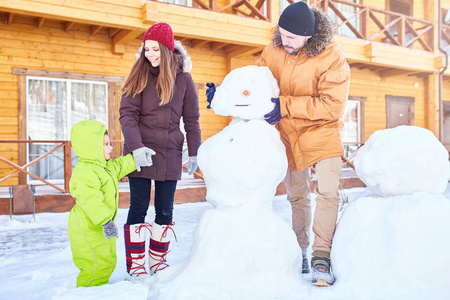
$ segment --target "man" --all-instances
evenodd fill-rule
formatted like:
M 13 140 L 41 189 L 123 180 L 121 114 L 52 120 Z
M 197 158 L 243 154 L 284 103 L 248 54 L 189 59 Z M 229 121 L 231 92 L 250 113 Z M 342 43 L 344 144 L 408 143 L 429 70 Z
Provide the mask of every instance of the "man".
M 275 123 L 279 120 L 276 125 L 286 149 L 289 167 L 286 178 L 287 197 L 292 207 L 292 221 L 294 230 L 303 253 L 302 273 L 310 273 L 309 266 L 306 256 L 309 245 L 309 233 L 311 221 L 310 188 L 309 167 L 314 167 L 317 184 L 314 191 L 317 196 L 313 227 L 315 236 L 311 264 L 313 285 L 328 286 L 335 283 L 330 264 L 330 252 L 336 224 L 339 202 L 339 181 L 342 163 L 343 148 L 341 138 L 342 122 L 341 117 L 345 109 L 349 86 L 350 70 L 342 51 L 333 39 L 334 27 L 330 20 L 322 11 L 315 9 L 311 10 L 305 2 L 298 2 L 290 5 L 282 12 L 271 44 L 266 47 L 256 64 L 260 66 L 268 66 L 277 80 L 280 88 L 280 99 L 272 99 L 278 105 L 267 117 L 268 122 Z

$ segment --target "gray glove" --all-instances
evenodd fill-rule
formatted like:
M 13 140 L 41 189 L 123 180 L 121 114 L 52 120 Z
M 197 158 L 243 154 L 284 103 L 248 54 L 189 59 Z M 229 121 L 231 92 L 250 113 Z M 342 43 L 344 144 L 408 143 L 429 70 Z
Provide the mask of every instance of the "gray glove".
M 156 152 L 149 148 L 145 147 L 142 147 L 132 151 L 133 156 L 135 161 L 137 171 L 139 172 L 141 171 L 141 167 L 147 166 L 151 166 L 153 164 L 151 156 L 155 154 L 156 154 Z
M 112 237 L 114 237 L 119 238 L 118 231 L 118 230 L 115 224 L 112 220 L 109 220 L 106 224 L 102 225 L 103 229 L 104 236 L 108 239 L 109 239 Z
M 198 166 L 197 160 L 197 156 L 190 156 L 188 160 L 187 169 L 188 167 L 188 174 L 191 175 L 195 172 Z

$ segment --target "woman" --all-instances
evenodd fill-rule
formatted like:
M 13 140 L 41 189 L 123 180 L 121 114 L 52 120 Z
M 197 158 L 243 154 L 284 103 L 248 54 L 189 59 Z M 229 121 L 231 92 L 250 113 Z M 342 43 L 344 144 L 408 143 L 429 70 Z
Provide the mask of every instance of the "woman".
M 126 224 L 124 225 L 127 262 L 127 271 L 132 276 L 147 274 L 145 267 L 145 230 L 140 230 L 147 227 L 151 232 L 149 251 L 149 265 L 151 274 L 167 267 L 165 256 L 169 248 L 168 230 L 172 230 L 173 204 L 177 181 L 181 179 L 182 165 L 182 151 L 184 136 L 180 129 L 180 120 L 182 116 L 186 133 L 189 154 L 188 171 L 190 175 L 197 169 L 197 151 L 201 142 L 198 101 L 195 85 L 190 74 L 191 64 L 190 58 L 179 41 L 174 41 L 171 27 L 165 23 L 156 23 L 146 31 L 143 40 L 143 48 L 122 89 L 122 97 L 120 111 L 120 122 L 125 140 L 124 155 L 132 152 L 137 164 L 143 165 L 146 161 L 150 161 L 149 165 L 138 169 L 129 175 L 130 197 L 130 207 Z M 149 204 L 152 179 L 155 184 L 154 204 L 155 208 L 155 219 L 151 225 L 144 221 Z

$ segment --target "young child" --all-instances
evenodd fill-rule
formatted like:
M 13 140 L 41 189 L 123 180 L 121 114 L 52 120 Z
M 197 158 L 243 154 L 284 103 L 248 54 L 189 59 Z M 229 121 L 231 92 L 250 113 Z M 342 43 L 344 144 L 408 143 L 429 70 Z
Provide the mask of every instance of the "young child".
M 70 182 L 70 192 L 76 203 L 72 209 L 69 216 L 68 231 L 74 263 L 80 270 L 77 280 L 77 287 L 97 286 L 108 283 L 110 277 L 116 265 L 116 239 L 118 235 L 118 231 L 114 222 L 118 209 L 119 193 L 118 180 L 136 169 L 136 164 L 131 153 L 111 161 L 111 154 L 112 148 L 106 127 L 101 122 L 86 120 L 76 123 L 71 129 L 71 141 L 74 152 L 80 160 L 74 168 Z M 151 164 L 151 156 L 149 156 L 148 161 L 145 165 Z

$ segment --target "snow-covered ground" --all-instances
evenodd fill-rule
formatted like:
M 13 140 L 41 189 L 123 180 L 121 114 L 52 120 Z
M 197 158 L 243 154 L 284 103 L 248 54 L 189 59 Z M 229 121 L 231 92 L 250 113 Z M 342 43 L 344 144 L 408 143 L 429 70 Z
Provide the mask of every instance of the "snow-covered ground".
M 268 253 L 275 256 L 281 252 L 260 245 L 280 246 L 276 242 L 282 231 L 268 232 L 279 224 L 286 224 L 284 232 L 290 232 L 291 208 L 286 196 L 268 197 L 266 213 L 271 217 L 253 218 L 263 211 L 247 206 L 228 208 L 226 218 L 222 213 L 225 209 L 205 202 L 176 205 L 174 211 L 175 230 L 178 242 L 172 241 L 168 261 L 171 267 L 147 278 L 135 281 L 127 281 L 122 230 L 117 243 L 118 263 L 108 285 L 75 289 L 78 270 L 73 266 L 67 230 L 68 213 L 39 213 L 36 222 L 30 222 L 31 216 L 14 216 L 12 222 L 7 215 L 0 216 L 0 299 L 52 299 L 61 300 L 84 299 L 230 300 L 298 300 L 302 299 L 329 300 L 450 300 L 450 285 L 448 281 L 450 238 L 450 165 L 447 152 L 430 131 L 412 126 L 393 129 L 378 131 L 371 136 L 355 157 L 356 172 L 368 187 L 344 190 L 349 202 L 342 203 L 331 252 L 331 259 L 336 279 L 334 286 L 324 288 L 311 286 L 309 275 L 300 275 L 300 267 L 284 278 L 283 267 L 291 258 L 288 253 L 269 264 L 274 270 L 261 268 L 261 257 Z M 205 215 L 219 216 L 214 226 L 196 226 Z M 121 228 L 126 221 L 127 209 L 120 209 L 115 223 Z M 248 223 L 230 224 L 237 212 L 245 214 L 236 220 L 253 221 Z M 199 235 L 214 236 L 207 244 L 200 242 Z M 147 222 L 154 219 L 154 207 L 149 207 Z M 201 257 L 191 257 L 191 246 L 199 252 Z M 209 269 L 201 265 L 204 263 L 221 267 Z M 227 258 L 226 264 L 215 259 Z M 172 278 L 173 274 L 189 275 Z M 312 194 L 312 210 L 316 198 Z M 252 250 L 242 249 L 241 244 Z
M 31 216 L 14 216 L 14 220 L 10 221 L 9 216 L 4 215 L 0 216 L 0 300 L 33 299 L 147 299 L 152 278 L 136 282 L 126 281 L 125 260 L 122 231 L 117 243 L 118 263 L 108 285 L 97 287 L 75 288 L 78 271 L 72 262 L 67 231 L 68 213 L 39 213 L 36 222 L 30 222 Z M 408 283 L 408 266 L 422 265 L 425 271 L 429 265 L 444 264 L 444 269 L 450 269 L 449 258 L 432 256 L 434 244 L 407 243 L 403 244 L 405 256 L 397 259 L 404 260 L 400 265 L 405 266 L 405 280 L 401 282 L 389 282 L 390 274 L 382 271 L 383 264 L 393 264 L 380 257 L 373 257 L 373 253 L 388 253 L 392 242 L 390 232 L 379 232 L 384 219 L 380 219 L 375 222 L 363 225 L 369 238 L 374 230 L 380 243 L 360 250 L 367 252 L 363 256 L 381 266 L 375 269 L 378 273 L 370 274 L 375 279 L 384 278 L 391 294 L 387 296 L 382 286 L 371 286 L 371 282 L 366 282 L 366 286 L 361 286 L 358 277 L 348 281 L 341 280 L 337 274 L 337 280 L 334 286 L 327 288 L 314 287 L 308 284 L 299 299 L 337 299 L 348 300 L 377 299 L 381 300 L 390 299 L 402 300 L 419 299 L 433 300 L 438 299 L 450 299 L 450 285 L 446 282 L 448 277 L 435 279 L 443 285 L 423 286 L 415 279 Z M 173 265 L 189 256 L 194 231 L 198 221 L 205 210 L 213 208 L 211 204 L 204 202 L 175 205 L 174 213 L 178 242 L 172 242 L 168 262 Z M 430 199 L 430 206 L 421 205 L 419 210 L 409 210 L 410 223 L 415 219 L 421 221 L 427 216 L 432 215 L 439 210 L 440 215 L 450 212 L 450 184 L 443 195 L 449 201 L 445 202 L 437 202 Z M 286 196 L 276 196 L 273 200 L 274 211 L 286 222 L 291 223 L 291 211 Z M 370 193 L 367 188 L 353 188 L 345 191 L 350 203 L 360 200 L 362 205 L 365 198 Z M 389 210 L 389 222 L 392 227 L 402 227 L 405 219 L 396 219 L 394 215 L 404 215 L 402 205 L 393 205 Z M 359 273 L 360 261 L 348 262 L 345 278 Z M 410 290 L 418 285 L 428 297 L 424 298 L 411 298 Z M 127 209 L 120 209 L 116 223 L 121 227 L 126 220 Z M 450 232 L 450 214 L 439 221 Z M 148 220 L 153 218 L 153 207 L 149 207 Z M 410 234 L 420 236 L 430 232 L 411 232 Z M 433 274 L 423 272 L 423 278 L 432 278 Z M 309 275 L 303 275 L 305 282 L 309 281 Z M 250 288 L 258 291 L 260 285 L 256 285 Z M 440 237 L 449 241 L 450 235 Z M 348 239 L 352 239 L 352 232 L 348 233 Z M 381 217 L 378 213 L 374 211 L 374 216 Z M 399 195 L 399 204 L 403 203 Z M 399 253 L 403 249 L 394 249 Z M 430 226 L 423 226 L 425 231 Z M 358 249 L 347 249 L 353 252 Z M 418 251 L 420 256 L 414 257 Z

